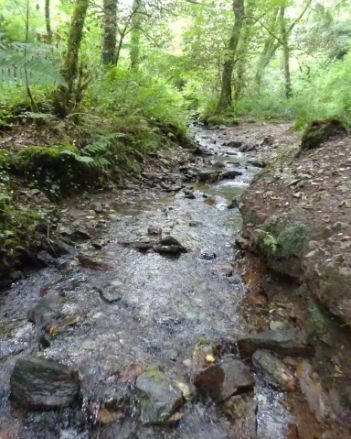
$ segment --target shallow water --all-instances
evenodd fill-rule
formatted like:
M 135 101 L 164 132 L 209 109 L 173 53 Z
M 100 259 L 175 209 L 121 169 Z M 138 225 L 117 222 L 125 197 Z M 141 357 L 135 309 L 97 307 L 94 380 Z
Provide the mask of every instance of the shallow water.
M 178 427 L 174 429 L 153 429 L 140 426 L 137 421 L 137 398 L 130 396 L 130 415 L 127 419 L 96 430 L 87 427 L 87 413 L 92 414 L 101 402 L 134 392 L 128 384 L 122 384 L 118 378 L 120 373 L 135 365 L 165 364 L 166 372 L 188 380 L 183 361 L 191 357 L 198 339 L 213 341 L 224 339 L 236 339 L 251 331 L 241 312 L 241 305 L 247 289 L 239 275 L 227 273 L 238 254 L 234 246 L 234 237 L 241 227 L 241 219 L 238 209 L 227 209 L 228 202 L 242 193 L 258 170 L 246 165 L 247 156 L 230 148 L 218 146 L 218 131 L 197 130 L 196 136 L 201 145 L 215 154 L 206 158 L 206 166 L 240 170 L 242 175 L 233 180 L 226 180 L 213 184 L 194 184 L 196 200 L 185 199 L 182 191 L 176 195 L 156 194 L 152 198 L 127 205 L 119 206 L 118 213 L 122 218 L 110 227 L 108 234 L 109 244 L 98 251 L 83 246 L 80 251 L 110 265 L 113 269 L 105 274 L 77 267 L 72 255 L 66 259 L 60 269 L 49 268 L 33 274 L 1 295 L 0 310 L 0 437 L 19 438 L 132 438 L 190 438 L 219 439 L 239 437 L 225 415 L 213 406 L 188 403 Z M 22 414 L 11 410 L 9 401 L 9 380 L 15 361 L 19 356 L 36 355 L 40 352 L 38 341 L 39 333 L 27 319 L 28 310 L 38 302 L 43 294 L 65 296 L 64 312 L 77 318 L 76 324 L 53 336 L 50 346 L 40 354 L 77 368 L 83 378 L 84 415 L 70 412 Z M 259 404 L 258 419 L 258 438 L 286 437 L 287 425 L 291 417 L 281 403 L 285 396 L 258 385 L 256 395 Z M 190 251 L 177 258 L 165 257 L 155 253 L 142 253 L 118 243 L 147 235 L 147 228 L 152 225 L 160 227 L 181 242 Z M 121 300 L 111 304 L 102 300 L 99 291 L 116 289 L 121 293 Z M 203 255 L 216 254 L 212 260 L 205 259 Z

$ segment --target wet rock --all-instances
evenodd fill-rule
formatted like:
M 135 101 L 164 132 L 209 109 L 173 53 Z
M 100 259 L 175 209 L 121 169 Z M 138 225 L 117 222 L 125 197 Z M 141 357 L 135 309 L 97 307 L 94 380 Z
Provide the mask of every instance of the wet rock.
M 218 263 L 213 267 L 213 271 L 219 274 L 220 275 L 227 277 L 231 277 L 233 273 L 233 269 L 232 264 L 228 261 L 223 261 Z
M 159 252 L 157 253 L 174 254 L 186 253 L 187 249 L 183 246 L 174 238 L 170 236 L 168 236 L 158 241 L 160 242 L 153 246 L 154 251 Z
M 53 246 L 55 254 L 55 256 L 59 256 L 68 254 L 71 252 L 71 248 L 70 245 L 69 245 L 62 240 L 56 240 Z
M 327 418 L 330 413 L 329 398 L 327 394 L 323 389 L 318 375 L 314 371 L 312 367 L 308 362 L 304 360 L 301 365 L 300 369 L 299 378 L 300 387 L 302 392 L 307 400 L 311 410 L 314 414 L 317 420 L 321 422 L 323 420 Z
M 189 227 L 198 227 L 202 225 L 202 223 L 198 221 L 189 221 Z
M 260 168 L 265 168 L 266 166 L 265 162 L 263 160 L 255 159 L 251 159 L 246 162 L 252 166 Z
M 112 270 L 112 267 L 105 263 L 101 262 L 99 262 L 95 260 L 89 256 L 83 254 L 79 254 L 77 257 L 79 263 L 82 267 L 96 271 L 103 271 L 101 272 Z
M 239 150 L 241 152 L 248 152 L 252 151 L 256 148 L 256 144 L 252 143 L 248 143 L 243 145 L 242 145 Z
M 235 148 L 239 148 L 243 145 L 243 141 L 239 140 L 234 140 L 230 141 L 224 144 L 224 146 L 227 146 Z
M 242 173 L 236 170 L 227 170 L 229 171 L 225 171 L 220 174 L 219 178 L 223 180 L 224 179 L 233 179 L 238 176 L 242 175 Z
M 119 301 L 123 298 L 123 296 L 116 286 L 104 289 L 96 288 L 102 299 L 109 303 L 113 303 Z
M 201 258 L 205 260 L 209 260 L 208 261 L 216 259 L 217 256 L 215 252 L 211 252 L 205 251 L 201 253 Z
M 259 350 L 254 353 L 252 359 L 254 368 L 263 378 L 266 383 L 274 388 L 277 388 L 282 390 L 287 391 L 295 390 L 296 386 L 294 375 L 290 371 L 285 365 L 282 361 L 268 351 L 263 350 Z
M 313 356 L 314 352 L 314 347 L 308 344 L 304 335 L 299 331 L 291 329 L 292 330 L 269 331 L 258 333 L 247 338 L 243 339 L 238 342 L 240 353 L 243 355 L 248 355 L 252 354 L 257 350 L 265 349 L 279 354 L 289 356 Z
M 219 171 L 209 170 L 203 170 L 198 172 L 198 178 L 200 182 L 214 182 L 218 180 L 220 173 Z
M 189 190 L 184 190 L 184 197 L 188 199 L 194 199 L 196 198 L 194 192 L 195 191 Z
M 250 241 L 243 236 L 242 234 L 238 234 L 235 239 L 235 242 L 238 247 L 243 250 L 245 250 L 249 249 L 250 245 Z
M 99 241 L 95 240 L 91 242 L 92 247 L 93 247 L 97 250 L 101 250 L 103 246 L 102 243 L 102 241 Z
M 220 363 L 214 365 L 200 372 L 195 376 L 194 383 L 201 393 L 209 394 L 210 396 L 215 402 L 220 403 L 226 400 L 238 392 L 243 392 L 252 389 L 255 384 L 255 380 L 248 367 L 242 362 L 238 360 L 230 358 L 226 358 Z
M 110 221 L 115 222 L 120 221 L 120 217 L 118 215 L 114 214 L 109 214 L 107 217 Z
M 225 402 L 223 408 L 226 414 L 234 421 L 233 430 L 235 433 L 235 437 L 239 438 L 252 439 L 257 439 L 257 418 L 258 404 L 257 400 L 246 396 L 237 395 L 230 398 Z
M 237 198 L 234 198 L 227 207 L 227 209 L 232 209 L 237 208 L 239 207 L 239 203 Z
M 37 326 L 47 331 L 59 320 L 64 317 L 63 311 L 63 307 L 66 301 L 64 298 L 56 296 L 46 296 L 41 299 L 36 306 L 29 310 L 28 315 L 29 321 L 33 323 Z
M 39 262 L 43 267 L 47 267 L 55 264 L 55 260 L 49 253 L 45 251 L 41 251 L 37 256 L 37 259 Z
M 161 236 L 162 234 L 162 228 L 158 226 L 150 226 L 148 229 L 148 235 L 153 236 Z
M 91 235 L 85 229 L 81 228 L 77 228 L 73 233 L 70 238 L 74 241 L 85 241 L 91 239 Z
M 20 358 L 16 363 L 10 380 L 11 388 L 10 400 L 17 405 L 29 410 L 52 410 L 75 405 L 79 402 L 80 386 L 78 373 L 71 368 L 51 360 L 40 359 L 36 358 Z
M 93 210 L 98 214 L 102 213 L 104 210 L 102 204 L 99 202 L 93 202 L 91 206 L 92 210 Z
M 162 377 L 157 380 L 148 373 L 144 373 L 137 378 L 136 383 L 136 388 L 142 392 L 143 396 L 141 399 L 141 421 L 145 424 L 165 424 L 172 415 L 183 403 L 183 396 L 181 391 L 173 386 L 173 385 L 166 377 Z

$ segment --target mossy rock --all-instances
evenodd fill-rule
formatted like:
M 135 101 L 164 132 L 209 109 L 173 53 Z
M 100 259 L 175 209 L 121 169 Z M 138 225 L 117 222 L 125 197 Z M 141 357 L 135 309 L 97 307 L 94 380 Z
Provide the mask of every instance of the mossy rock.
M 272 216 L 265 222 L 261 228 L 256 230 L 253 242 L 253 250 L 258 254 L 266 259 L 273 270 L 279 273 L 288 275 L 292 277 L 299 277 L 301 273 L 300 255 L 303 248 L 313 237 L 313 231 L 310 225 L 306 223 L 298 221 L 284 227 L 280 218 Z
M 347 130 L 343 124 L 339 120 L 335 119 L 328 119 L 321 121 L 314 121 L 310 123 L 306 130 L 302 139 L 301 146 L 301 151 L 307 151 L 312 149 L 317 148 L 324 142 L 333 137 L 347 134 Z

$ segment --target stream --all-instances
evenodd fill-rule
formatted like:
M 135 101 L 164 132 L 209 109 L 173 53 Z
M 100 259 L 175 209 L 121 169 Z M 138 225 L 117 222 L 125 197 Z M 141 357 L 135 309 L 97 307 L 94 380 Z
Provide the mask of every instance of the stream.
M 284 393 L 265 387 L 258 377 L 250 409 L 244 408 L 242 417 L 229 418 L 221 408 L 208 401 L 189 398 L 175 424 L 168 427 L 152 427 L 143 425 L 139 419 L 139 396 L 128 376 L 141 368 L 161 368 L 166 375 L 174 377 L 192 390 L 188 365 L 196 348 L 219 342 L 223 345 L 233 345 L 236 340 L 256 330 L 243 317 L 243 300 L 248 289 L 233 267 L 240 254 L 234 245 L 234 236 L 240 231 L 242 222 L 238 208 L 226 208 L 233 198 L 243 192 L 259 169 L 247 164 L 252 155 L 221 145 L 220 131 L 196 128 L 196 139 L 209 155 L 204 158 L 206 167 L 223 171 L 238 170 L 243 175 L 213 183 L 197 183 L 193 185 L 195 199 L 186 198 L 183 191 L 172 194 L 162 192 L 146 199 L 116 207 L 120 220 L 111 224 L 107 237 L 108 243 L 98 251 L 84 245 L 78 250 L 111 266 L 111 270 L 103 272 L 89 270 L 78 265 L 72 254 L 61 259 L 59 265 L 33 273 L 0 294 L 0 438 L 38 439 L 43 438 L 107 438 L 130 439 L 165 438 L 206 439 L 247 438 L 256 437 L 262 439 L 287 438 L 289 424 L 294 422 L 294 416 L 288 411 Z M 28 356 L 41 356 L 74 367 L 83 378 L 83 410 L 66 409 L 46 412 L 25 412 L 12 408 L 9 399 L 11 374 L 17 359 Z M 161 227 L 164 235 L 170 234 L 188 249 L 187 253 L 171 257 L 152 252 L 141 252 L 119 243 L 147 235 L 149 226 Z M 28 320 L 28 311 L 45 298 L 62 298 L 62 311 L 66 318 L 65 325 L 46 336 Z M 129 408 L 123 415 L 114 413 L 110 422 L 96 422 L 100 404 L 118 399 Z M 104 293 L 112 295 L 113 300 L 103 300 Z

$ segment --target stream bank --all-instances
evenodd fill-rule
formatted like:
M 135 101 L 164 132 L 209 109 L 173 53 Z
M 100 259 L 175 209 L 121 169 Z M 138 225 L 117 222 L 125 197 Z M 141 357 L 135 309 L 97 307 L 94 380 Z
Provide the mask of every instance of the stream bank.
M 326 429 L 323 416 L 318 421 L 298 388 L 316 378 L 310 360 L 314 348 L 284 315 L 269 327 L 267 304 L 259 289 L 260 309 L 252 315 L 252 305 L 246 302 L 257 269 L 250 270 L 250 258 L 242 261 L 239 250 L 233 245 L 233 238 L 242 228 L 238 197 L 247 189 L 252 179 L 264 165 L 264 156 L 282 142 L 293 145 L 296 139 L 287 133 L 288 125 L 247 125 L 235 128 L 195 129 L 200 148 L 197 156 L 175 162 L 163 156 L 159 169 L 144 170 L 143 181 L 132 181 L 122 190 L 71 201 L 60 207 L 65 218 L 58 227 L 62 236 L 69 241 L 78 229 L 82 231 L 79 241 L 70 254 L 54 260 L 42 271 L 33 273 L 16 283 L 1 295 L 0 318 L 1 352 L 0 437 L 13 438 L 204 438 L 324 438 L 343 437 L 333 424 Z M 256 315 L 263 315 L 260 331 L 275 330 L 253 337 L 257 330 Z M 58 393 L 61 398 L 49 398 Z

